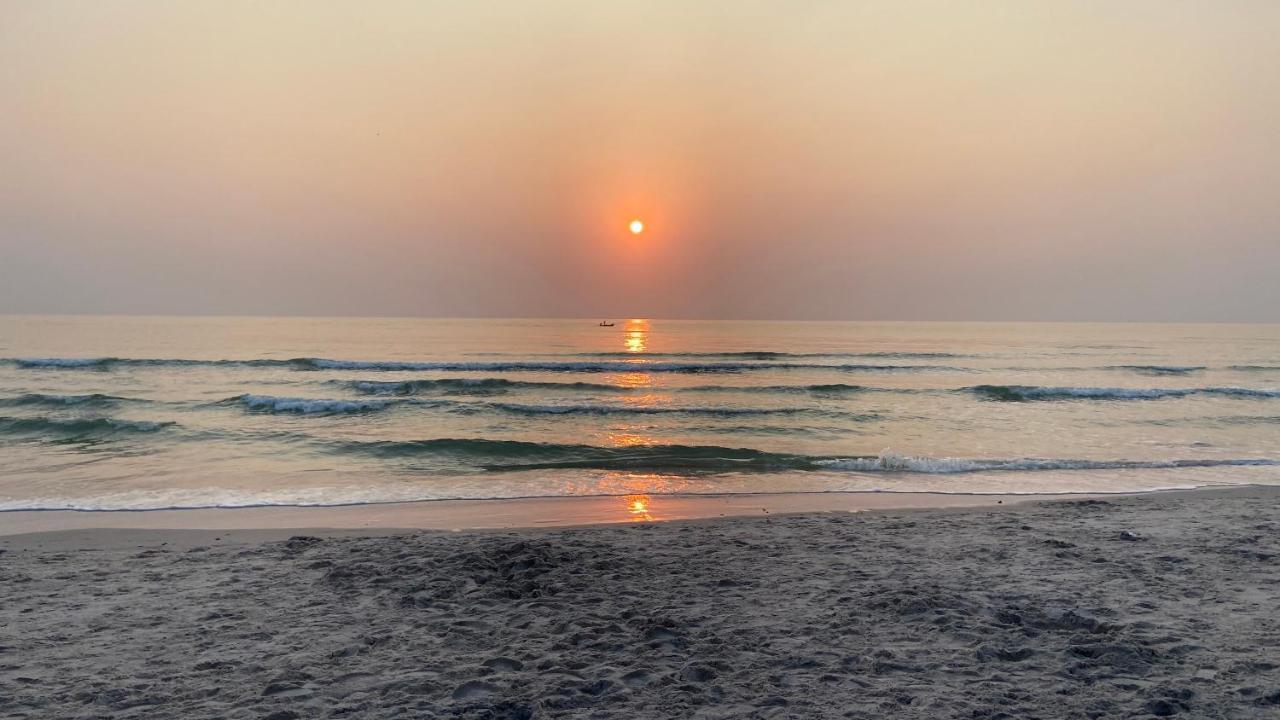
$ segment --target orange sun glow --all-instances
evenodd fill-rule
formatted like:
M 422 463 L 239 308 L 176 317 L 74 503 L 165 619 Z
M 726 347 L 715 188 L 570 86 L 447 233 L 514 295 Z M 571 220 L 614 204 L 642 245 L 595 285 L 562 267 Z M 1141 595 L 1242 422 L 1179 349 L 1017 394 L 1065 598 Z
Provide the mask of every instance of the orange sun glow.
M 638 219 L 630 221 L 629 227 L 631 234 L 640 234 L 644 230 L 644 226 L 643 222 Z

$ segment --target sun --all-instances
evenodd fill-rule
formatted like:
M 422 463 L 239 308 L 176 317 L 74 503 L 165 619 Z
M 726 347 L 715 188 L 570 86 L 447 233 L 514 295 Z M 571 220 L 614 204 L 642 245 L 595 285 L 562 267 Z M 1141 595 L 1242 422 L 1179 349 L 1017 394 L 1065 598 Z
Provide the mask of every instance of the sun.
M 639 219 L 635 219 L 630 222 L 629 227 L 631 233 L 637 235 L 641 233 L 644 229 L 644 224 Z

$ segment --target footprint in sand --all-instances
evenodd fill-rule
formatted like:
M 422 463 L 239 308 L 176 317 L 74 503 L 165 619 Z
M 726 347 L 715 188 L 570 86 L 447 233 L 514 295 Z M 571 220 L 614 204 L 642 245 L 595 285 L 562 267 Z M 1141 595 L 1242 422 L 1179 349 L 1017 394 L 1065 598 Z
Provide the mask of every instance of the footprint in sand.
M 695 665 L 691 664 L 684 667 L 679 674 L 680 679 L 689 682 L 701 683 L 710 681 L 716 678 L 717 674 L 715 670 L 705 665 Z
M 620 679 L 622 683 L 630 687 L 636 688 L 648 685 L 651 681 L 650 676 L 644 670 L 636 670 L 623 675 Z
M 644 641 L 651 643 L 669 643 L 674 642 L 679 635 L 671 630 L 664 627 L 653 627 L 646 631 L 644 635 Z
M 521 661 L 505 657 L 496 657 L 484 661 L 482 665 L 495 671 L 500 672 L 510 672 L 522 670 L 524 666 Z
M 452 698 L 456 700 L 472 700 L 486 697 L 498 691 L 498 688 L 492 684 L 481 681 L 469 681 L 457 687 L 452 694 Z

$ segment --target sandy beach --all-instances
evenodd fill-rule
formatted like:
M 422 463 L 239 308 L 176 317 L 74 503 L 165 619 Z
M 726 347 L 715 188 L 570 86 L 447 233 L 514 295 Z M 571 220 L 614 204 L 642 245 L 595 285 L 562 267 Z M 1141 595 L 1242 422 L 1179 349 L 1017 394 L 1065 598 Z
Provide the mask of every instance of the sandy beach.
M 0 715 L 15 718 L 601 717 L 1088 718 L 1130 717 L 1269 718 L 1280 712 L 1280 512 L 1280 488 L 1252 487 L 970 508 L 810 514 L 502 531 L 76 530 L 0 537 Z
M 1059 720 L 1111 719 L 1280 720 L 1280 90 L 1280 2 L 632 2 L 171 2 L 43 0 L 0 6 L 0 720 L 607 720 L 692 719 Z

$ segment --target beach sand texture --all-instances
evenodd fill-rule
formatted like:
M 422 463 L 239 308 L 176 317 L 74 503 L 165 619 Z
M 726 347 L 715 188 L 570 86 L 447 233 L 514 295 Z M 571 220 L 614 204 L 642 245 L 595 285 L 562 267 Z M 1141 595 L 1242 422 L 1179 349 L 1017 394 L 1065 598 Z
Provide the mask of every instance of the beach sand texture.
M 1103 718 L 1117 717 L 1276 718 L 1280 706 L 1280 488 L 1238 489 L 1054 502 L 996 509 L 800 515 L 548 530 L 310 536 L 267 542 L 158 530 L 135 536 L 31 535 L 0 538 L 0 716 L 12 718 L 123 718 L 534 717 Z

